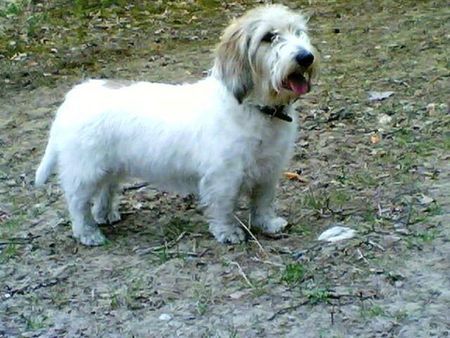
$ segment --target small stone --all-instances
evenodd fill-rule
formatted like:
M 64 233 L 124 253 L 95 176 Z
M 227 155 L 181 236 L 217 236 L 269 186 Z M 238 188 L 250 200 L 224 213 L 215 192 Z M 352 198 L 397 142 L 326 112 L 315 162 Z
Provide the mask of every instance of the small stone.
M 230 294 L 229 297 L 232 299 L 240 299 L 245 296 L 250 292 L 245 290 L 243 291 L 237 291 Z
M 402 239 L 398 236 L 392 235 L 387 235 L 383 237 L 383 245 L 386 247 L 391 247 L 397 242 L 401 240 Z
M 383 92 L 375 91 L 369 91 L 369 101 L 382 101 L 388 98 L 393 95 L 394 95 L 394 92 L 392 91 L 381 91 Z
M 378 123 L 382 125 L 387 125 L 391 123 L 392 121 L 392 117 L 386 114 L 383 114 L 379 115 L 378 119 Z
M 423 194 L 422 194 L 421 198 L 419 200 L 420 204 L 425 205 L 426 205 L 430 204 L 434 202 L 434 199 L 430 197 Z
M 168 314 L 164 313 L 159 316 L 159 320 L 164 321 L 170 321 L 172 318 L 172 316 Z

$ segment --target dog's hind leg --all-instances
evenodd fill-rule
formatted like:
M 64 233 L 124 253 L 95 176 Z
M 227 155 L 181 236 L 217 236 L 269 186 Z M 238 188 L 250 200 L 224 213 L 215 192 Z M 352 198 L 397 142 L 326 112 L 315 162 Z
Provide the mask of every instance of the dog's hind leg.
M 209 230 L 219 242 L 228 244 L 241 243 L 246 237 L 244 232 L 234 219 L 233 212 L 237 202 L 240 188 L 240 182 L 231 182 L 229 175 L 221 178 L 220 175 L 211 175 L 211 178 L 203 178 L 200 183 L 200 194 L 201 202 L 206 208 L 206 215 L 209 220 Z
M 92 213 L 96 223 L 101 224 L 111 224 L 120 221 L 121 217 L 118 208 L 118 204 L 115 199 L 115 195 L 118 190 L 118 183 L 107 181 L 101 185 L 93 201 Z
M 73 236 L 79 240 L 82 244 L 90 246 L 95 246 L 104 244 L 105 238 L 95 222 L 91 212 L 91 200 L 96 191 L 97 185 L 90 182 L 84 182 L 77 178 L 70 175 L 61 175 L 61 181 L 65 194 L 72 223 Z

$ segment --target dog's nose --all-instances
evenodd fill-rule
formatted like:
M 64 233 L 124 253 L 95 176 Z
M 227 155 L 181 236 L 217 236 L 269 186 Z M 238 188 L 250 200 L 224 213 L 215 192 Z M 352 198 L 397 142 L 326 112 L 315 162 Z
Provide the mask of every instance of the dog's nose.
M 295 58 L 298 64 L 303 67 L 307 68 L 308 67 L 314 62 L 314 55 L 308 51 L 302 49 L 296 56 Z

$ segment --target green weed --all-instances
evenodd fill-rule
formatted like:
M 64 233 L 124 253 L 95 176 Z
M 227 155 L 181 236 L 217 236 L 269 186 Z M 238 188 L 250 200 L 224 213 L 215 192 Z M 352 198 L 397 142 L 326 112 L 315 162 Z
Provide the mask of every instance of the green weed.
M 311 304 L 328 303 L 330 298 L 330 294 L 328 290 L 323 288 L 314 288 L 312 289 L 303 291 L 304 294 L 308 299 Z
M 15 244 L 7 244 L 6 247 L 3 248 L 2 249 L 0 245 L 0 262 L 4 263 L 5 262 L 16 256 L 18 251 L 18 246 Z
M 281 277 L 281 281 L 289 285 L 289 286 L 293 286 L 298 284 L 301 283 L 305 275 L 306 271 L 305 267 L 302 264 L 298 263 L 291 263 L 286 265 L 284 270 L 282 273 Z
M 372 305 L 371 307 L 367 308 L 362 308 L 360 313 L 363 318 L 372 318 L 376 317 L 383 316 L 386 314 L 384 309 L 379 305 Z

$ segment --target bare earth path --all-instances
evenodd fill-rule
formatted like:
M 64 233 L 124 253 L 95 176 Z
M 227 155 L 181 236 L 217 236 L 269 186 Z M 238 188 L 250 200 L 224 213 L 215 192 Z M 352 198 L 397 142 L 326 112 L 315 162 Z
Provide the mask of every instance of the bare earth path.
M 172 1 L 135 5 L 120 0 L 94 5 L 82 1 L 68 2 L 56 1 L 34 4 L 13 0 L 0 5 L 0 208 L 0 337 L 448 337 L 450 332 L 450 124 L 449 105 L 450 89 L 448 56 L 450 11 L 445 1 L 387 1 L 365 4 L 355 1 L 319 2 L 311 7 L 307 1 L 283 2 L 312 13 L 311 34 L 322 55 L 322 74 L 316 88 L 304 99 L 300 113 L 301 125 L 294 158 L 288 170 L 299 173 L 306 181 L 283 179 L 278 193 L 279 211 L 289 219 L 291 225 L 287 233 L 272 239 L 256 233 L 258 240 L 235 246 L 218 245 L 207 231 L 207 227 L 195 200 L 159 192 L 132 183 L 125 187 L 121 205 L 124 221 L 103 229 L 110 241 L 106 246 L 95 248 L 82 247 L 71 238 L 68 216 L 56 179 L 40 191 L 33 187 L 33 174 L 45 147 L 50 122 L 66 91 L 74 84 L 87 77 L 100 77 L 179 82 L 201 78 L 211 63 L 211 50 L 227 20 L 260 3 L 255 1 L 218 2 L 212 1 Z M 356 238 L 331 244 L 315 241 L 321 232 L 337 223 L 357 230 Z M 369 100 L 369 91 L 394 93 L 384 100 Z M 248 211 L 243 207 L 238 217 L 246 221 Z

